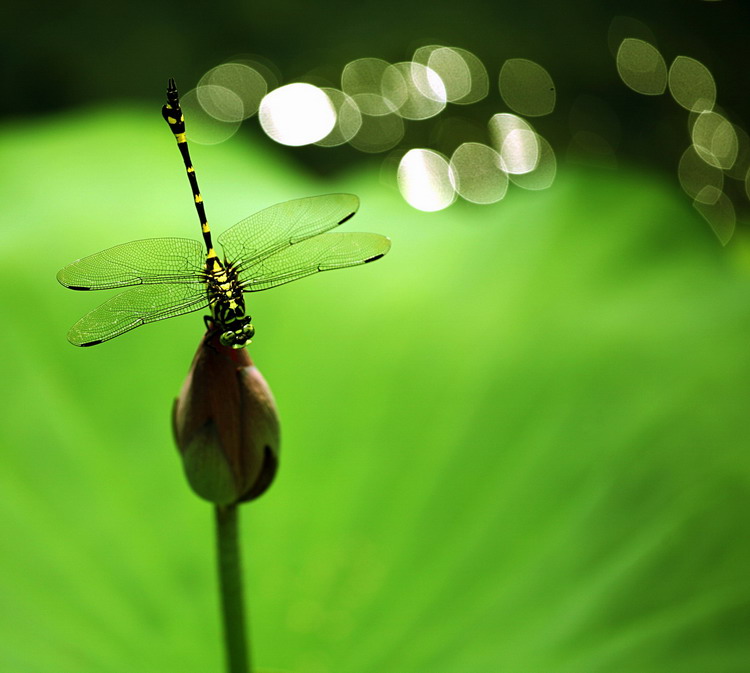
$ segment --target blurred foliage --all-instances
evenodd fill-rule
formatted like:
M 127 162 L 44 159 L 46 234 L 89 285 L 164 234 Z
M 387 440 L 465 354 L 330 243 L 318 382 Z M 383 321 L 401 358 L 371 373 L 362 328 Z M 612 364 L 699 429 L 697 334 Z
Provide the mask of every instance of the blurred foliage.
M 325 184 L 300 172 L 266 145 L 234 143 L 192 151 L 210 220 L 217 233 L 258 208 L 286 199 L 337 190 L 358 193 L 364 206 L 347 228 L 389 234 L 394 249 L 376 265 L 328 274 L 249 297 L 258 335 L 249 352 L 274 389 L 282 419 L 282 464 L 277 482 L 267 495 L 244 509 L 243 536 L 255 660 L 260 667 L 309 673 L 389 671 L 594 673 L 745 672 L 750 659 L 747 513 L 750 503 L 747 408 L 750 380 L 747 243 L 740 237 L 725 251 L 674 186 L 655 174 L 566 168 L 552 189 L 539 194 L 513 190 L 501 204 L 483 209 L 460 204 L 434 216 L 413 211 L 366 166 Z M 76 350 L 63 339 L 68 326 L 105 295 L 69 292 L 54 283 L 56 269 L 78 257 L 127 240 L 151 236 L 199 236 L 175 144 L 154 107 L 121 106 L 30 123 L 7 123 L 0 131 L 0 161 L 14 170 L 3 181 L 2 349 L 4 366 L 0 525 L 0 669 L 18 673 L 218 671 L 220 657 L 209 507 L 189 493 L 170 434 L 169 412 L 203 330 L 199 313 L 151 325 L 102 346 Z

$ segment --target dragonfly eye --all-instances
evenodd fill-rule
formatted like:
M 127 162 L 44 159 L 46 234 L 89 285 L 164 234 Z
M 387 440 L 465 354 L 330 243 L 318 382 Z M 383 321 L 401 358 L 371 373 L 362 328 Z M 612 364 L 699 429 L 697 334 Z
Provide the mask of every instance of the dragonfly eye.
M 222 346 L 238 349 L 243 348 L 251 339 L 255 331 L 251 323 L 247 323 L 239 329 L 235 331 L 225 331 L 220 336 L 220 342 Z
M 231 331 L 228 331 L 221 334 L 219 339 L 222 346 L 235 348 L 242 347 L 237 345 L 237 339 L 235 333 Z

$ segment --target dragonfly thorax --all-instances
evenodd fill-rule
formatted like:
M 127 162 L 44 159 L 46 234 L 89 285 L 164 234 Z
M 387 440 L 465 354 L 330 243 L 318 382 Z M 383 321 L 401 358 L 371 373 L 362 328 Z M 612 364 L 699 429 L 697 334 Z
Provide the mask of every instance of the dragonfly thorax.
M 254 328 L 251 322 L 251 316 L 246 314 L 243 293 L 235 271 L 229 263 L 225 268 L 217 264 L 208 274 L 207 291 L 212 314 L 212 318 L 217 330 L 220 334 L 220 344 L 237 349 L 244 347 L 251 339 L 254 334 Z

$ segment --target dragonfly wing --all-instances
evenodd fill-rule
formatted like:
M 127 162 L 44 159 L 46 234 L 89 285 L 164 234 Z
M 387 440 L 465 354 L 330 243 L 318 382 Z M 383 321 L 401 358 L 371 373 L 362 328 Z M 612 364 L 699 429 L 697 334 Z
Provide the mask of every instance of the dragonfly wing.
M 254 265 L 243 268 L 239 274 L 240 283 L 244 292 L 260 291 L 290 282 L 318 272 L 364 264 L 378 259 L 387 253 L 391 245 L 390 239 L 378 233 L 325 233 L 285 248 L 270 256 L 257 261 Z
M 58 272 L 57 279 L 63 286 L 79 290 L 96 290 L 159 283 L 195 283 L 203 278 L 205 255 L 203 247 L 199 242 L 191 239 L 169 238 L 158 238 L 133 241 L 119 245 L 75 261 Z
M 127 290 L 117 295 L 81 318 L 68 332 L 68 340 L 76 346 L 91 346 L 114 338 L 141 325 L 173 317 L 204 308 L 209 304 L 204 283 L 189 284 L 145 285 Z
M 330 194 L 287 201 L 267 208 L 238 223 L 217 238 L 224 248 L 225 259 L 238 268 L 271 255 L 278 251 L 337 227 L 355 214 L 359 205 L 359 200 L 354 194 Z

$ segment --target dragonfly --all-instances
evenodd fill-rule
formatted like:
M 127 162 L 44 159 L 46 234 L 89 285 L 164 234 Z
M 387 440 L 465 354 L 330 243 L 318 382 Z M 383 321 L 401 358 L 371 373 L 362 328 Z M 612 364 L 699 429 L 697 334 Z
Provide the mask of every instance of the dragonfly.
M 329 194 L 291 200 L 271 206 L 244 219 L 217 237 L 223 253 L 222 258 L 215 250 L 195 172 L 188 149 L 184 117 L 174 79 L 169 79 L 166 102 L 161 112 L 174 135 L 185 166 L 201 228 L 203 242 L 182 238 L 151 238 L 124 243 L 79 259 L 60 270 L 56 278 L 66 288 L 83 291 L 128 288 L 82 317 L 68 332 L 68 340 L 75 346 L 92 346 L 112 339 L 143 325 L 209 308 L 205 321 L 212 335 L 218 333 L 222 346 L 240 349 L 250 343 L 255 330 L 245 306 L 244 295 L 278 286 L 319 272 L 370 263 L 381 258 L 389 251 L 391 244 L 389 237 L 373 233 L 329 231 L 353 218 L 359 206 L 359 199 L 353 194 Z

